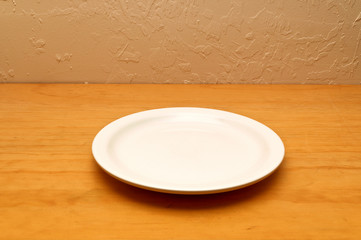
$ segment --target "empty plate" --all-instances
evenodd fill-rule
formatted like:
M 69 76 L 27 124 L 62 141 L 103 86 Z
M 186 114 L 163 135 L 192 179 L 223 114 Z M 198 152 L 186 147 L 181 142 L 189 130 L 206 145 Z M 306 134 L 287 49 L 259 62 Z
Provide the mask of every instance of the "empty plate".
M 241 188 L 257 182 L 268 176 L 281 164 L 285 152 L 283 143 L 276 133 L 264 125 L 252 119 L 233 113 L 214 109 L 181 107 L 157 109 L 135 113 L 121 118 L 104 127 L 94 138 L 92 149 L 95 160 L 104 170 L 114 177 L 131 185 L 150 190 L 169 193 L 186 194 L 203 194 L 223 192 Z

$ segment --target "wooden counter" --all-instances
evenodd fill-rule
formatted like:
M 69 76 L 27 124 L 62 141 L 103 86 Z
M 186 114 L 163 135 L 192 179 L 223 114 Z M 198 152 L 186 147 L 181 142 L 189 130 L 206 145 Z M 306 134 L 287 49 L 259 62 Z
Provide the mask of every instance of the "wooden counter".
M 0 84 L 0 240 L 31 239 L 38 240 L 77 239 L 82 240 L 145 239 L 278 239 L 361 239 L 361 86 L 241 85 L 81 85 L 59 84 Z M 286 154 L 283 164 L 273 175 L 255 185 L 228 193 L 200 196 L 186 196 L 157 193 L 135 188 L 113 179 L 96 165 L 91 152 L 91 144 L 96 133 L 108 123 L 127 114 L 149 109 L 180 106 L 206 107 L 229 111 L 244 115 L 259 121 L 272 128 L 284 141 Z

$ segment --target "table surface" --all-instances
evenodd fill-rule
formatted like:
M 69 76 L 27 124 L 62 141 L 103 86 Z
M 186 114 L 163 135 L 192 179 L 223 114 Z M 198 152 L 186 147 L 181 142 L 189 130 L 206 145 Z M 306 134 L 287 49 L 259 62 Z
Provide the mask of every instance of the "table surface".
M 275 85 L 85 85 L 60 84 L 0 84 L 0 240 L 27 239 L 103 239 L 304 239 L 361 239 L 361 86 Z M 193 196 L 173 195 L 148 191 L 129 186 L 111 177 L 97 166 L 91 152 L 92 140 L 98 131 L 110 122 L 128 114 L 149 109 L 180 106 L 213 108 L 234 112 L 258 120 L 273 129 L 284 141 L 286 153 L 283 163 L 275 173 L 261 182 L 243 189 L 220 194 Z

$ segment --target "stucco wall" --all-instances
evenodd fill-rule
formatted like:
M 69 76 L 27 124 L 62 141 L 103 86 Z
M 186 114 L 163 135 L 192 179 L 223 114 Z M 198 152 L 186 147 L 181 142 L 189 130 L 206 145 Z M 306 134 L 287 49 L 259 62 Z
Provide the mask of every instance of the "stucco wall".
M 360 58 L 361 50 L 360 42 L 361 34 L 361 1 L 353 0 L 284 0 L 226 1 L 206 0 L 202 1 L 178 0 L 121 1 L 109 0 L 98 1 L 94 0 L 54 0 L 40 1 L 0 0 L 0 82 L 72 82 L 125 83 L 279 83 L 334 84 L 361 84 Z

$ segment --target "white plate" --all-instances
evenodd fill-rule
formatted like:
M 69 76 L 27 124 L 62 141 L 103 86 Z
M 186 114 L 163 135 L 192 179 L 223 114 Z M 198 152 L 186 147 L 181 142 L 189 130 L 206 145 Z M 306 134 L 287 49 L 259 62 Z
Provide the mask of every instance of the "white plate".
M 280 164 L 284 156 L 284 146 L 277 134 L 263 124 L 249 118 L 236 114 L 219 110 L 200 108 L 163 108 L 136 113 L 121 118 L 104 127 L 96 136 L 93 142 L 92 149 L 95 160 L 104 170 L 117 179 L 132 185 L 154 191 L 183 194 L 202 194 L 224 192 L 244 187 L 257 182 L 271 174 Z

